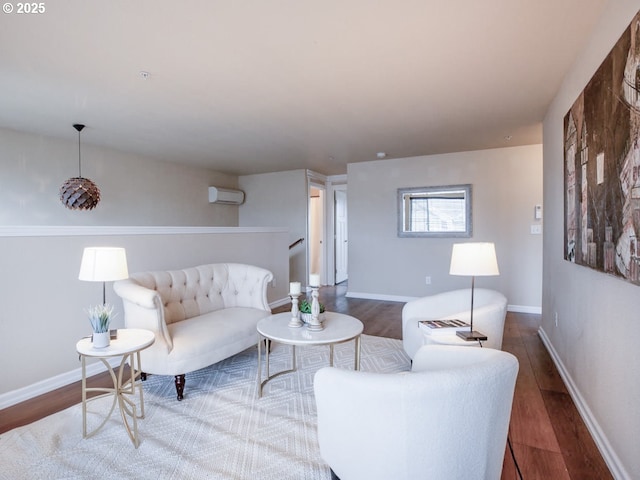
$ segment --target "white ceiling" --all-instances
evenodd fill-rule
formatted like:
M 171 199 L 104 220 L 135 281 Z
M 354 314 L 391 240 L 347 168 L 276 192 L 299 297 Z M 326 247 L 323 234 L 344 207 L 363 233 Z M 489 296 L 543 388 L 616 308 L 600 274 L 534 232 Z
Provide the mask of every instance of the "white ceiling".
M 541 143 L 543 114 L 609 0 L 108 0 L 44 0 L 44 14 L 0 14 L 0 127 L 74 140 L 78 137 L 72 123 L 86 123 L 81 142 L 169 160 L 208 166 L 219 171 L 240 174 L 307 168 L 326 174 L 346 173 L 346 163 L 373 160 L 378 152 L 387 152 L 389 158 Z M 150 72 L 145 81 L 139 72 Z

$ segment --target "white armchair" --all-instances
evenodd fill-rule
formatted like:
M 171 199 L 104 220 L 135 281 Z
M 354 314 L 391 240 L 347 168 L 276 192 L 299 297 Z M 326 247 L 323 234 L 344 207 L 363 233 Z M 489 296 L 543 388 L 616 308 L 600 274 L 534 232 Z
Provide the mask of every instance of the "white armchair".
M 518 360 L 509 353 L 493 349 L 450 346 L 424 346 L 415 354 L 411 372 L 398 374 L 373 373 L 325 367 L 316 372 L 314 383 L 318 421 L 318 440 L 322 457 L 341 480 L 383 479 L 406 480 L 424 479 L 435 480 L 498 480 L 501 474 L 518 366 Z
M 468 322 L 470 318 L 471 296 L 471 289 L 461 289 L 423 297 L 406 303 L 402 311 L 403 346 L 409 357 L 413 358 L 418 349 L 428 342 L 418 324 L 419 320 L 427 320 L 456 318 Z M 484 333 L 488 338 L 483 344 L 487 348 L 501 349 L 507 308 L 507 298 L 501 293 L 490 289 L 474 288 L 474 329 Z M 465 345 L 478 345 L 474 342 L 467 342 L 461 339 L 456 344 Z M 437 343 L 436 337 L 432 342 Z

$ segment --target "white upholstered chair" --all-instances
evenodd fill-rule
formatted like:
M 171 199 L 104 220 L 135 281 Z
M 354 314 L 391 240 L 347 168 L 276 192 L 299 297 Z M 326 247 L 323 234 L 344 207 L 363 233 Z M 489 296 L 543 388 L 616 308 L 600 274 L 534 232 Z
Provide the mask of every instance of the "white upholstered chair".
M 429 338 L 424 335 L 418 324 L 419 320 L 427 320 L 456 318 L 468 322 L 470 318 L 471 296 L 471 289 L 461 289 L 424 297 L 407 302 L 402 311 L 403 347 L 412 359 L 419 348 L 429 342 Z M 507 298 L 501 293 L 491 289 L 474 288 L 474 314 L 473 319 L 474 329 L 487 335 L 487 341 L 483 342 L 484 347 L 501 349 L 507 308 Z M 453 343 L 466 346 L 477 345 L 477 343 L 455 338 Z
M 429 345 L 421 348 L 414 357 L 411 372 L 387 374 L 324 367 L 316 373 L 314 383 L 318 421 L 318 437 L 321 455 L 340 480 L 414 480 L 418 479 L 441 480 L 498 480 L 501 474 L 518 366 L 518 360 L 509 353 L 493 349 Z

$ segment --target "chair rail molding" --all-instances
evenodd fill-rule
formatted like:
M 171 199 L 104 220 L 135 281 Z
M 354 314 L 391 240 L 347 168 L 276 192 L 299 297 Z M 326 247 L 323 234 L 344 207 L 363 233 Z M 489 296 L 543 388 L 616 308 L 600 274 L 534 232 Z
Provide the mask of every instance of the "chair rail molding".
M 261 227 L 216 227 L 194 226 L 1 226 L 0 231 L 0 237 L 33 237 L 60 236 L 119 235 L 144 235 L 219 234 L 255 233 L 267 233 L 288 232 L 287 228 Z

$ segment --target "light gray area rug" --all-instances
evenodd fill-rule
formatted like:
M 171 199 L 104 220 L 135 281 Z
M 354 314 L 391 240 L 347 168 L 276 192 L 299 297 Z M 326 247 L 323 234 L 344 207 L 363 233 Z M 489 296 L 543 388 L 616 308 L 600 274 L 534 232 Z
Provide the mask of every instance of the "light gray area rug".
M 255 347 L 217 364 L 187 375 L 184 401 L 177 402 L 172 377 L 151 375 L 144 384 L 145 418 L 138 421 L 141 443 L 137 450 L 127 436 L 118 410 L 95 436 L 83 440 L 81 406 L 77 405 L 27 426 L 0 435 L 0 478 L 5 479 L 238 479 L 283 480 L 330 479 L 329 469 L 320 457 L 317 441 L 316 407 L 313 392 L 313 376 L 318 369 L 328 365 L 328 346 L 297 348 L 298 371 L 276 377 L 266 385 L 262 398 L 257 399 L 257 351 Z M 361 370 L 393 373 L 410 369 L 410 362 L 398 340 L 362 335 Z M 290 368 L 291 347 L 275 344 L 271 356 L 271 372 Z M 353 369 L 354 342 L 335 346 L 335 366 Z M 98 425 L 101 420 L 98 413 L 108 412 L 111 400 L 104 398 L 89 403 L 90 412 L 89 425 Z

